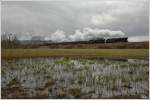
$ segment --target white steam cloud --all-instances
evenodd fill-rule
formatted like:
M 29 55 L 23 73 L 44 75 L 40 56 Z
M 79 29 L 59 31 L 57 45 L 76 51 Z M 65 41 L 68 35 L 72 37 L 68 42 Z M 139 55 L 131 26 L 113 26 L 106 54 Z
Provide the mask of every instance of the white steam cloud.
M 65 32 L 61 30 L 58 30 L 50 35 L 50 37 L 45 40 L 51 40 L 55 42 L 60 42 L 75 41 L 85 41 L 94 39 L 98 38 L 102 38 L 115 37 L 121 37 L 125 35 L 122 31 L 113 31 L 106 29 L 94 29 L 87 27 L 88 28 L 84 28 L 81 32 L 80 30 L 76 30 L 74 34 L 69 35 L 65 34 Z
M 67 37 L 64 31 L 60 30 L 57 30 L 57 31 L 50 35 L 50 39 L 46 39 L 49 40 L 51 40 L 55 42 L 61 42 L 68 41 Z M 49 37 L 48 36 L 48 38 L 49 38 Z
M 38 33 L 36 34 L 28 33 L 20 34 L 14 33 L 12 33 L 17 35 L 15 36 L 17 36 L 19 40 L 31 40 L 33 36 L 34 37 L 38 37 L 43 40 L 50 40 L 54 42 L 62 42 L 77 41 L 86 41 L 94 39 L 102 38 L 117 37 L 123 37 L 125 34 L 121 31 L 112 31 L 108 29 L 101 29 L 86 27 L 85 29 L 84 27 L 82 31 L 77 29 L 78 30 L 75 30 L 74 34 L 68 34 L 66 33 L 62 30 L 56 30 L 56 32 L 49 34 L 42 34 Z

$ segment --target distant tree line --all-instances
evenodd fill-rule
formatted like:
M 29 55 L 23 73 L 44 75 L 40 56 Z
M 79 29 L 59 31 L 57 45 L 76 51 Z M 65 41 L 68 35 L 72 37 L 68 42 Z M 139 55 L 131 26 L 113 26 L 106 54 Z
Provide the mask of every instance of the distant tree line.
M 16 48 L 20 46 L 20 43 L 16 36 L 17 35 L 15 35 L 11 33 L 7 34 L 2 34 L 1 37 L 1 45 L 2 49 L 5 48 Z

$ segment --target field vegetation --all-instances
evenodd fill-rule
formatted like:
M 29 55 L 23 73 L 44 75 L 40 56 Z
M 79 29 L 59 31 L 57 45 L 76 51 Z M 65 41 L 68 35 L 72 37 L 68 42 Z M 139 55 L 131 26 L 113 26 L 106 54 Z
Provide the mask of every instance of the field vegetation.
M 143 98 L 143 96 L 148 99 L 149 89 L 148 91 L 149 83 L 148 79 L 149 73 L 148 60 L 137 60 L 129 59 L 124 61 L 104 59 L 93 59 L 71 58 L 29 58 L 26 59 L 2 60 L 2 98 L 12 98 L 22 98 L 20 99 L 27 98 L 33 99 L 44 98 L 52 98 L 56 99 L 60 98 L 71 99 L 76 98 L 81 99 L 85 99 L 116 98 L 137 98 Z
M 75 57 L 92 58 L 100 57 L 105 58 L 103 57 L 108 58 L 125 58 L 142 59 L 148 59 L 149 55 L 149 53 L 148 49 L 2 49 L 1 55 L 2 59 L 6 59 L 19 58 L 29 58 L 33 57 L 31 58 L 40 57 Z

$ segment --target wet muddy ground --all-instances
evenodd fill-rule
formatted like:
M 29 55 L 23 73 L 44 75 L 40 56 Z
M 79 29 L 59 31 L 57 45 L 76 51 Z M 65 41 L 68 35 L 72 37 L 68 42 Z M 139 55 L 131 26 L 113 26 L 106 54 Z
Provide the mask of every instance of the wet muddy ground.
M 148 98 L 149 92 L 149 62 L 145 60 L 138 60 L 134 59 L 122 60 L 98 59 L 94 59 L 72 58 L 33 58 L 35 59 L 2 60 L 1 71 L 1 88 L 2 98 Z

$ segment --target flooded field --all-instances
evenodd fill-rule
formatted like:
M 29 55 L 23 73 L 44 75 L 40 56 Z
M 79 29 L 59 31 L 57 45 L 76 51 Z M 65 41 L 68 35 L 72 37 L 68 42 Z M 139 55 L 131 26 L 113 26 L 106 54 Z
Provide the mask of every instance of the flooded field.
M 6 60 L 2 60 L 1 71 L 1 88 L 2 98 L 148 98 L 149 92 L 149 64 L 148 60 L 137 60 L 133 59 L 121 60 L 99 59 L 94 59 L 72 58 L 34 58 L 32 59 L 26 59 Z

